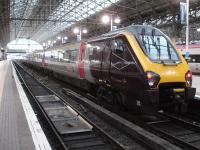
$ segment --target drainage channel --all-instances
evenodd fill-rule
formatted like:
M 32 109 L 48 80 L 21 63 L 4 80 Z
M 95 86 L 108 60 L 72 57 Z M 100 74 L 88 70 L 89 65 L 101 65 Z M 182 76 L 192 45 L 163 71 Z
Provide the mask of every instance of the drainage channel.
M 42 111 L 41 111 L 48 121 L 48 122 L 52 128 L 55 134 L 59 140 L 63 148 L 63 149 L 76 150 L 86 150 L 84 149 L 91 150 L 103 150 L 122 149 L 119 145 L 117 148 L 116 144 L 110 142 L 111 140 L 105 138 L 105 134 L 104 136 L 103 133 L 97 132 L 97 129 L 93 126 L 91 125 L 75 111 L 69 106 L 62 102 L 62 100 L 54 94 L 46 89 L 35 80 L 23 70 L 18 67 L 15 66 L 15 70 L 16 69 L 18 74 L 23 82 L 23 85 L 27 88 L 31 95 L 32 95 Z

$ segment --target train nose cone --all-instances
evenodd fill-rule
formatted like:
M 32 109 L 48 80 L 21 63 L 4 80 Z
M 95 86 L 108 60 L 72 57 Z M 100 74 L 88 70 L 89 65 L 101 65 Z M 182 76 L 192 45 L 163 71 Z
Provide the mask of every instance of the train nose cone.
M 178 70 L 180 69 L 175 68 L 173 69 L 166 69 L 162 71 L 160 76 L 161 78 L 160 83 L 173 82 L 185 82 L 185 74 L 180 71 Z

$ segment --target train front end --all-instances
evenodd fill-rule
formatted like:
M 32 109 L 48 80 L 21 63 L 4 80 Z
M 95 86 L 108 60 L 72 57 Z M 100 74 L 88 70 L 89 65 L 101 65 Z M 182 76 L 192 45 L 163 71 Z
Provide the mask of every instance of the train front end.
M 192 74 L 189 67 L 187 63 L 180 53 L 176 50 L 171 42 L 167 36 L 159 30 L 150 26 L 135 26 L 129 30 L 133 33 L 133 37 L 134 41 L 130 42 L 144 72 L 143 74 L 146 86 L 144 91 L 143 98 L 142 102 L 137 102 L 140 104 L 147 107 L 154 106 L 157 108 L 163 108 L 167 107 L 179 109 L 181 111 L 185 111 L 187 107 L 187 102 L 193 99 L 195 95 L 196 89 L 192 87 Z

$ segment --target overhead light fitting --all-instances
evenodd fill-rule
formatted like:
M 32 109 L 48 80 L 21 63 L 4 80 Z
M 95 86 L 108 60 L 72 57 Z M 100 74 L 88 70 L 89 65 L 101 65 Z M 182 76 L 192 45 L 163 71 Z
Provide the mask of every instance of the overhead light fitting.
M 67 40 L 69 38 L 66 36 L 65 35 L 64 40 Z
M 104 15 L 102 18 L 102 22 L 105 24 L 106 24 L 110 21 L 110 17 L 108 15 Z
M 73 32 L 76 34 L 80 33 L 79 32 L 79 28 L 75 27 L 77 28 L 74 28 Z
M 119 17 L 115 18 L 114 21 L 115 23 L 119 24 L 121 20 L 120 19 Z
M 61 36 L 58 36 L 57 39 L 60 40 L 61 40 Z
M 82 32 L 85 34 L 88 32 L 87 29 L 83 29 Z

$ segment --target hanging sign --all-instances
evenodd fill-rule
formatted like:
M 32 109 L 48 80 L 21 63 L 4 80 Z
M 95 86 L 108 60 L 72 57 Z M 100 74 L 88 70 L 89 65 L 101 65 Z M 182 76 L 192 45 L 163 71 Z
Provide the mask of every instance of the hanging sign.
M 181 24 L 184 24 L 185 26 L 186 22 L 186 12 L 187 6 L 186 8 L 186 3 L 182 2 L 180 2 L 180 20 Z

